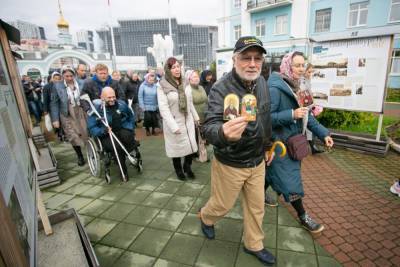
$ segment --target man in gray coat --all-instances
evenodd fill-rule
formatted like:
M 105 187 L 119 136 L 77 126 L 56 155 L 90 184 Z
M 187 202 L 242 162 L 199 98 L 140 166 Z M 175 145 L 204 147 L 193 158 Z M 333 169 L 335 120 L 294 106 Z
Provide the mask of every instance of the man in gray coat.
M 267 152 L 270 147 L 271 133 L 270 100 L 269 92 L 264 78 L 260 76 L 262 64 L 264 60 L 263 55 L 266 51 L 261 41 L 252 36 L 242 37 L 236 42 L 233 57 L 233 69 L 214 84 L 210 92 L 204 125 L 204 133 L 207 141 L 213 145 L 215 158 L 212 163 L 211 176 L 211 193 L 210 198 L 204 207 L 199 210 L 202 231 L 207 238 L 215 239 L 214 224 L 232 208 L 240 192 L 242 192 L 242 202 L 244 222 L 244 232 L 243 236 L 245 252 L 255 256 L 266 265 L 275 263 L 275 257 L 265 249 L 263 244 L 264 234 L 262 228 L 262 224 L 264 213 L 264 192 L 265 162 L 270 163 L 273 157 L 268 158 Z M 246 117 L 240 116 L 224 122 L 224 99 L 229 94 L 235 94 L 241 99 L 247 94 L 253 94 L 257 100 L 257 112 L 255 121 L 246 121 Z

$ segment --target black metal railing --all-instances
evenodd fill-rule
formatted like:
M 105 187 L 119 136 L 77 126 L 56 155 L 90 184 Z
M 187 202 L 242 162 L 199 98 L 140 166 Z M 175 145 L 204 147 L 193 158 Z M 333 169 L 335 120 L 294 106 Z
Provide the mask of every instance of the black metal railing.
M 289 0 L 249 0 L 247 3 L 247 10 L 260 7 L 264 7 L 267 6 L 284 2 L 290 3 L 293 1 Z

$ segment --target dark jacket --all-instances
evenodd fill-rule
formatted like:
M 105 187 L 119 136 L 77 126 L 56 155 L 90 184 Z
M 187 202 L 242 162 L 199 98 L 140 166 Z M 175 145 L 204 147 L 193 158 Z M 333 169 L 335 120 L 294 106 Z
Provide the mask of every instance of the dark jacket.
M 113 88 L 115 90 L 116 96 L 119 99 L 125 101 L 125 95 L 118 81 L 113 81 L 109 75 L 107 79 L 105 82 L 101 82 L 97 77 L 95 74 L 91 79 L 87 79 L 85 82 L 81 91 L 81 95 L 88 94 L 91 100 L 100 99 L 102 90 L 104 87 L 109 86 Z M 83 100 L 82 102 L 81 100 L 81 105 L 84 111 L 86 112 L 90 110 L 90 106 L 88 102 Z
M 130 78 L 125 82 L 124 87 L 124 91 L 126 99 L 133 99 L 132 104 L 137 104 L 138 102 L 138 94 L 139 88 L 141 84 L 140 80 L 134 81 Z
M 34 82 L 23 82 L 23 86 L 27 101 L 40 101 L 41 93 L 40 91 L 39 91 L 34 90 L 40 87 L 40 85 Z M 35 91 L 37 98 L 36 100 L 35 98 L 34 91 Z
M 48 113 L 50 112 L 50 108 L 51 94 L 55 90 L 54 88 L 54 84 L 53 82 L 49 82 L 44 86 L 42 91 L 43 101 L 43 112 L 47 112 Z
M 126 103 L 120 100 L 118 100 L 115 105 L 117 105 L 118 110 L 122 114 L 121 123 L 121 128 L 127 129 L 133 131 L 135 126 L 134 125 L 134 120 L 135 122 L 134 116 L 132 112 L 128 107 Z M 103 136 L 107 134 L 108 132 L 106 128 L 99 118 L 98 118 L 96 114 L 92 113 L 88 118 L 87 124 L 90 134 L 97 137 Z M 103 117 L 104 111 L 100 101 L 94 104 L 94 105 L 99 114 Z M 112 112 L 106 108 L 107 119 L 110 126 L 113 123 L 112 118 Z
M 208 108 L 206 112 L 204 126 L 204 134 L 209 143 L 213 144 L 215 157 L 222 163 L 232 167 L 243 168 L 254 167 L 260 164 L 264 160 L 265 152 L 270 146 L 271 134 L 270 101 L 269 91 L 264 78 L 260 77 L 256 80 L 256 86 L 254 92 L 257 99 L 257 119 L 253 122 L 249 122 L 242 135 L 241 139 L 235 142 L 228 142 L 223 135 L 222 124 L 223 126 L 224 99 L 226 95 L 232 93 L 237 95 L 241 99 L 245 94 L 249 94 L 250 90 L 246 88 L 234 70 L 232 70 L 213 85 L 208 98 Z
M 286 142 L 287 138 L 302 132 L 302 119 L 294 120 L 292 115 L 295 109 L 299 108 L 298 102 L 294 96 L 288 83 L 284 81 L 279 73 L 273 72 L 270 76 L 267 83 L 270 90 L 271 100 L 271 110 L 273 141 L 279 140 Z M 268 183 L 272 186 L 275 191 L 284 195 L 286 201 L 289 201 L 289 194 L 296 194 L 304 197 L 303 187 L 301 177 L 301 161 L 292 160 L 287 154 L 283 158 L 276 156 L 267 170 L 266 176 Z M 313 116 L 309 116 L 307 127 L 315 135 L 322 140 L 329 135 L 328 130 L 320 124 Z M 279 147 L 275 151 L 278 155 L 282 152 Z
M 213 83 L 212 81 L 208 82 L 206 79 L 206 78 L 208 75 L 212 75 L 212 72 L 209 70 L 204 70 L 201 74 L 200 78 L 200 82 L 199 84 L 203 87 L 206 92 L 206 93 L 208 96 L 213 85 Z

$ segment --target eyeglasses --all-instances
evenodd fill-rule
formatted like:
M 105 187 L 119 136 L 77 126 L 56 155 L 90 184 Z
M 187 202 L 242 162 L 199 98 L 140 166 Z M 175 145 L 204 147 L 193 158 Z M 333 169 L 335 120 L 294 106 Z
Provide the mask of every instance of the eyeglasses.
M 260 64 L 264 61 L 264 57 L 260 56 L 239 56 L 238 59 L 244 63 L 249 64 L 254 60 L 255 65 L 256 64 Z
M 305 66 L 305 64 L 292 64 L 293 67 L 300 68 L 300 67 L 304 68 Z

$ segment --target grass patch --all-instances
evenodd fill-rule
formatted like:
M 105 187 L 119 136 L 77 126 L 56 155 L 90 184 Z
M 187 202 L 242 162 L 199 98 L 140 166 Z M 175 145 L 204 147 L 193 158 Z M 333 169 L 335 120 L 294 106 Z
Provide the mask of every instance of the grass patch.
M 324 109 L 321 115 L 317 118 L 319 122 L 323 125 L 328 128 L 351 132 L 369 134 L 376 135 L 377 129 L 378 128 L 379 114 L 368 112 L 358 112 L 328 109 Z M 385 128 L 399 121 L 399 118 L 392 116 L 384 116 L 383 119 L 381 136 L 387 136 Z
M 388 87 L 387 92 L 386 102 L 400 102 L 400 89 L 389 88 Z
M 371 121 L 355 125 L 351 125 L 346 127 L 340 127 L 336 129 L 352 132 L 359 133 L 364 133 L 376 135 L 378 126 L 379 119 L 379 115 L 374 115 Z M 384 116 L 383 119 L 381 136 L 386 136 L 387 134 L 385 128 L 390 125 L 394 124 L 395 122 L 399 120 L 394 117 L 386 116 Z M 399 134 L 398 138 L 399 136 L 400 138 L 400 132 Z

